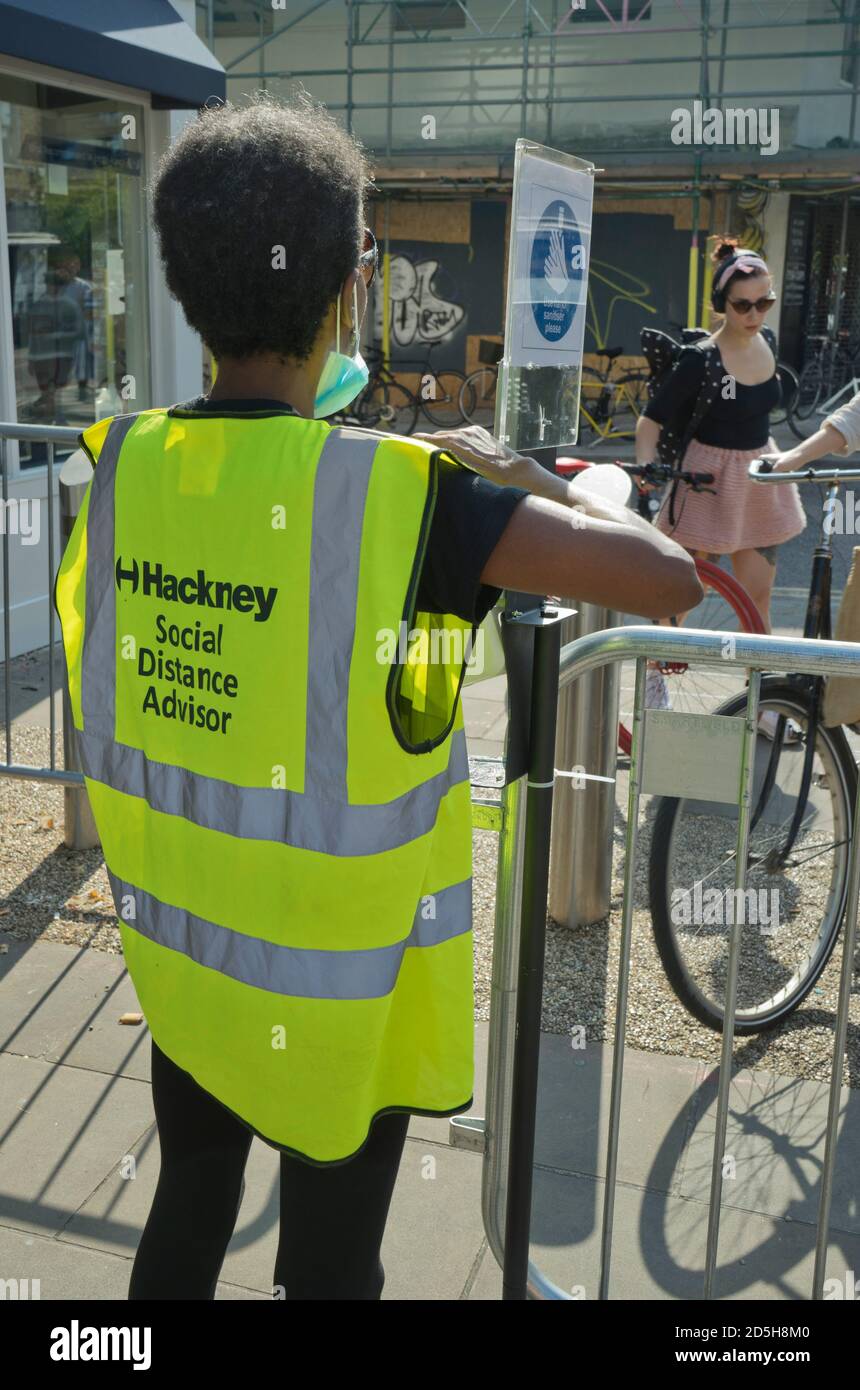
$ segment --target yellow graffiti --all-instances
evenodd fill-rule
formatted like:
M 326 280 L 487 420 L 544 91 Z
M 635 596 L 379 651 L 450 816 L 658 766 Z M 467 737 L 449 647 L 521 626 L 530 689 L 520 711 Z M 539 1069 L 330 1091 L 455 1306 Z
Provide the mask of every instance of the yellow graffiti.
M 656 306 L 646 302 L 652 295 L 651 287 L 641 279 L 609 263 L 591 258 L 589 266 L 589 283 L 587 299 L 588 306 L 586 320 L 586 326 L 593 336 L 598 351 L 607 347 L 610 343 L 613 313 L 617 303 L 633 303 L 646 312 L 656 314 Z M 597 280 L 614 292 L 603 314 L 602 322 L 595 302 L 591 286 L 592 280 Z M 629 283 L 618 283 L 618 278 Z

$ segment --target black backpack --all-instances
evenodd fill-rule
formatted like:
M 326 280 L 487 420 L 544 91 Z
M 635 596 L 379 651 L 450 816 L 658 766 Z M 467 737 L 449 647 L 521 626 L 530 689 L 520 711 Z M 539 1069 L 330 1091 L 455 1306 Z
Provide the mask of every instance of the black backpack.
M 647 389 L 650 402 L 672 372 L 684 348 L 695 347 L 703 354 L 705 361 L 702 386 L 690 412 L 675 417 L 663 425 L 657 447 L 657 453 L 661 462 L 670 464 L 680 471 L 684 456 L 697 428 L 717 397 L 721 386 L 720 359 L 716 347 L 697 347 L 700 342 L 710 336 L 707 330 L 700 328 L 682 330 L 682 342 L 677 342 L 667 334 L 646 328 L 641 330 L 640 339 L 643 354 L 646 358 L 649 370 Z

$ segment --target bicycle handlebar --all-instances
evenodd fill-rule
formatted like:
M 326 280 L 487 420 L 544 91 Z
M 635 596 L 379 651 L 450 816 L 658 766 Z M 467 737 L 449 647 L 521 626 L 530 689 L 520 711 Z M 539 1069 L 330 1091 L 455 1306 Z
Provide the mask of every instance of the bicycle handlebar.
M 625 464 L 619 462 L 618 466 L 634 478 L 640 476 L 649 482 L 666 482 L 678 479 L 690 485 L 694 491 L 703 489 L 706 485 L 714 482 L 714 475 L 702 472 L 676 471 L 670 464 L 650 462 L 644 465 Z
M 860 481 L 860 468 L 814 469 L 810 467 L 801 471 L 784 472 L 773 472 L 773 466 L 768 460 L 760 458 L 752 461 L 748 469 L 748 475 L 752 482 L 763 483 L 803 482 L 836 483 L 847 481 Z

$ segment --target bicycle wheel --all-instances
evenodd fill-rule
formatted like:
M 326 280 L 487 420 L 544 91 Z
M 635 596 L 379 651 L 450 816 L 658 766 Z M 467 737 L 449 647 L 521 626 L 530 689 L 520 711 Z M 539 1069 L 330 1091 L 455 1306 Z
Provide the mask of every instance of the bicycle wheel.
M 782 362 L 777 362 L 777 375 L 779 379 L 781 392 L 781 403 L 770 413 L 770 421 L 772 425 L 779 424 L 786 422 L 791 408 L 798 395 L 799 387 L 799 378 L 794 369 Z
M 684 626 L 718 632 L 764 633 L 762 618 L 748 593 L 730 573 L 707 561 L 696 561 L 696 570 L 705 591 L 703 600 L 685 616 Z M 708 713 L 738 688 L 737 668 L 691 668 L 684 662 L 663 662 L 654 672 L 652 701 L 656 703 L 662 693 L 671 708 L 688 713 Z M 618 738 L 619 749 L 629 756 L 631 745 L 633 684 L 628 675 L 629 667 L 622 667 L 622 674 Z
M 797 834 L 789 846 L 789 832 L 801 788 L 812 709 L 812 691 L 781 676 L 762 679 L 760 709 L 788 717 L 800 728 L 800 742 L 777 744 L 759 732 L 756 738 L 751 827 L 744 899 L 734 893 L 738 807 L 687 798 L 660 798 L 654 822 L 649 870 L 649 896 L 655 942 L 670 983 L 678 999 L 702 1024 L 722 1032 L 732 920 L 742 914 L 737 993 L 736 1034 L 752 1034 L 774 1027 L 798 1006 L 815 984 L 834 949 L 847 899 L 847 869 L 857 771 L 843 729 L 816 726 L 809 789 Z M 724 703 L 717 712 L 728 717 L 744 714 L 746 692 Z
M 462 423 L 464 418 L 459 404 L 460 392 L 466 380 L 465 373 L 452 369 L 431 373 L 424 373 L 421 392 L 425 390 L 433 392 L 427 399 L 420 393 L 418 399 L 420 408 L 429 421 L 441 428 L 455 428 Z
M 797 393 L 788 415 L 789 426 L 799 438 L 806 438 L 817 429 L 818 425 L 814 415 L 815 408 L 822 396 L 824 385 L 824 373 L 822 360 L 819 356 L 806 363 L 800 373 Z
M 494 424 L 497 380 L 497 369 L 490 367 L 482 367 L 471 373 L 463 382 L 460 388 L 458 403 L 460 412 L 467 423 L 479 425 L 491 430 Z
M 418 401 L 401 383 L 378 380 L 369 384 L 355 406 L 355 414 L 362 426 L 370 429 L 402 435 L 410 435 L 415 427 L 418 413 Z

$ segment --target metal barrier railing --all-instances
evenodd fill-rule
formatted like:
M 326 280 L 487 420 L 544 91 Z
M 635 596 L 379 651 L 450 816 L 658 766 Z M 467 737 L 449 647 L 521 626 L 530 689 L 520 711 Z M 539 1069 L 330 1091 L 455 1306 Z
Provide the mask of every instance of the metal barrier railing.
M 4 525 L 2 534 L 4 715 L 5 729 L 5 762 L 0 763 L 0 775 L 53 782 L 75 787 L 84 786 L 81 773 L 56 766 L 56 723 L 55 696 L 58 686 L 55 669 L 56 617 L 51 599 L 57 566 L 54 509 L 55 448 L 59 445 L 77 445 L 79 431 L 70 427 L 32 426 L 0 422 L 0 473 L 2 477 L 2 501 L 4 518 L 9 517 L 9 489 L 8 440 L 47 443 L 47 500 L 48 536 L 47 553 L 48 643 L 50 763 L 46 769 L 14 763 L 12 757 L 11 644 L 11 593 L 8 526 Z
M 476 821 L 500 830 L 485 1119 L 462 1116 L 449 1120 L 450 1142 L 484 1152 L 481 1212 L 492 1252 L 504 1271 L 504 1298 L 570 1299 L 528 1259 L 547 895 L 557 690 L 605 664 L 636 660 L 634 718 L 627 817 L 620 955 L 600 1261 L 600 1299 L 608 1297 L 619 1140 L 633 907 L 633 881 L 648 713 L 643 706 L 647 659 L 748 669 L 749 687 L 742 737 L 737 804 L 736 890 L 745 887 L 755 740 L 761 671 L 860 677 L 860 645 L 652 626 L 617 628 L 586 636 L 559 649 L 558 630 L 533 621 L 535 636 L 528 773 L 515 775 L 504 787 L 494 821 Z M 829 1228 L 843 1061 L 845 1054 L 860 885 L 860 778 L 847 867 L 848 895 L 842 934 L 842 960 L 818 1219 L 812 1298 L 822 1298 Z M 716 1265 L 736 1007 L 741 918 L 738 914 L 731 931 L 705 1261 L 704 1297 L 712 1298 Z

